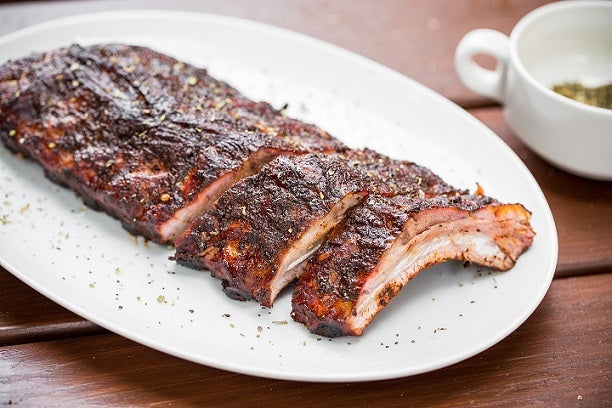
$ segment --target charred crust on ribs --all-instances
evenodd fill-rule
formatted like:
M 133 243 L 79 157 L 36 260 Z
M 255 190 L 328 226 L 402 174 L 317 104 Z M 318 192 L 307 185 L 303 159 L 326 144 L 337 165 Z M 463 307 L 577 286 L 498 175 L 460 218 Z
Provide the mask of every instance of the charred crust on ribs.
M 267 103 L 250 101 L 227 84 L 211 77 L 205 71 L 143 47 L 114 45 L 84 47 L 73 46 L 7 63 L 0 68 L 0 136 L 9 148 L 39 162 L 51 180 L 74 189 L 93 208 L 102 209 L 120 220 L 129 231 L 161 243 L 171 241 L 194 217 L 188 211 L 178 212 L 195 203 L 204 210 L 227 188 L 241 177 L 254 173 L 266 162 L 280 154 L 303 154 L 309 152 L 336 152 L 345 149 L 344 145 L 319 128 L 287 117 Z M 199 200 L 209 201 L 200 205 Z
M 314 333 L 325 335 L 320 328 L 331 326 L 341 329 L 343 335 L 361 335 L 364 329 L 378 312 L 383 309 L 408 281 L 427 266 L 451 259 L 471 262 L 502 270 L 510 269 L 518 255 L 531 245 L 534 234 L 529 224 L 530 213 L 518 204 L 502 204 L 489 197 L 469 194 L 456 195 L 452 194 L 425 199 L 403 196 L 390 197 L 372 196 L 349 211 L 344 221 L 332 230 L 327 241 L 306 263 L 293 293 L 291 314 L 294 320 L 303 323 Z
M 202 215 L 177 241 L 175 258 L 179 263 L 211 270 L 213 275 L 223 279 L 231 287 L 246 293 L 265 306 L 270 306 L 280 290 L 298 275 L 303 261 L 324 241 L 327 234 L 342 219 L 343 214 L 370 194 L 393 196 L 400 193 L 415 197 L 454 193 L 456 191 L 427 169 L 410 162 L 394 160 L 366 148 L 365 150 L 349 150 L 333 155 L 308 155 L 279 157 L 263 167 L 260 172 L 239 182 L 221 197 L 214 209 Z
M 194 269 L 210 269 L 229 297 L 240 300 L 254 299 L 265 306 L 271 306 L 276 295 L 295 278 L 299 278 L 292 297 L 292 317 L 322 336 L 358 335 L 407 282 L 428 265 L 453 259 L 507 271 L 531 244 L 535 233 L 529 224 L 530 214 L 521 204 L 503 204 L 485 195 L 480 185 L 474 194 L 453 188 L 428 169 L 411 162 L 394 160 L 368 149 L 352 150 L 316 126 L 289 118 L 268 103 L 251 101 L 227 84 L 208 75 L 207 71 L 143 47 L 123 45 L 72 46 L 8 62 L 0 67 L 0 137 L 8 148 L 39 163 L 50 180 L 73 189 L 89 207 L 104 211 L 118 219 L 127 231 L 162 244 L 176 241 L 175 261 Z

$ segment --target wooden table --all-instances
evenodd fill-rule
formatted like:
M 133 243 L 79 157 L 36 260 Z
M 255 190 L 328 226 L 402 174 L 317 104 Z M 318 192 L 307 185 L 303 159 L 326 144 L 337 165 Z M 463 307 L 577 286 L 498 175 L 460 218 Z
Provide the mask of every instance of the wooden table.
M 559 258 L 554 281 L 542 304 L 520 328 L 489 350 L 453 366 L 417 376 L 379 382 L 315 384 L 256 378 L 189 363 L 143 346 L 109 332 L 51 302 L 0 267 L 0 405 L 37 406 L 130 406 L 153 405 L 193 406 L 441 406 L 483 405 L 498 406 L 612 406 L 612 184 L 579 178 L 553 168 L 527 149 L 509 128 L 498 105 L 467 90 L 455 76 L 452 57 L 459 39 L 472 28 L 489 27 L 508 33 L 522 15 L 548 1 L 536 0 L 359 1 L 294 0 L 184 1 L 99 1 L 0 3 L 0 34 L 56 17 L 112 8 L 172 8 L 222 14 L 260 21 L 302 32 L 364 55 L 425 84 L 465 108 L 492 129 L 511 146 L 534 174 L 551 206 L 559 234 Z

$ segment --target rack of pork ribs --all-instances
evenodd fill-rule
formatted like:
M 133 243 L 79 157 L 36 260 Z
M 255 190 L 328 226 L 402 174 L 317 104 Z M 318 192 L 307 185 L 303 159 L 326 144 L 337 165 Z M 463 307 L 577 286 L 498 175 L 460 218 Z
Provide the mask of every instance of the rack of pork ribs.
M 252 299 L 270 308 L 276 296 L 294 280 L 291 316 L 311 331 L 325 336 L 358 335 L 411 278 L 429 265 L 453 259 L 507 271 L 533 242 L 530 214 L 521 204 L 503 204 L 488 196 L 454 188 L 426 168 L 411 162 L 391 159 L 368 149 L 353 150 L 316 126 L 290 118 L 267 103 L 249 100 L 235 89 L 198 68 L 143 47 L 123 45 L 72 46 L 7 62 L 0 69 L 0 136 L 9 149 L 40 164 L 48 178 L 75 191 L 87 205 L 117 218 L 128 232 L 161 244 L 175 244 L 175 261 L 188 267 L 207 270 L 221 280 L 224 292 L 233 299 Z

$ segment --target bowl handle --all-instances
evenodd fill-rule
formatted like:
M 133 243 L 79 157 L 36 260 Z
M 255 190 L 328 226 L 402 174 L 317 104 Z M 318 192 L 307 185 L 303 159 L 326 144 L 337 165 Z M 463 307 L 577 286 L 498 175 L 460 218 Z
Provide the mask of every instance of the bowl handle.
M 466 86 L 473 91 L 480 94 L 491 98 L 499 102 L 503 102 L 504 96 L 509 49 L 509 38 L 504 34 L 495 30 L 485 29 L 477 29 L 466 34 L 458 44 L 455 55 L 455 66 L 459 77 Z M 473 58 L 476 54 L 482 54 L 492 56 L 497 62 L 495 70 L 485 69 L 476 63 Z

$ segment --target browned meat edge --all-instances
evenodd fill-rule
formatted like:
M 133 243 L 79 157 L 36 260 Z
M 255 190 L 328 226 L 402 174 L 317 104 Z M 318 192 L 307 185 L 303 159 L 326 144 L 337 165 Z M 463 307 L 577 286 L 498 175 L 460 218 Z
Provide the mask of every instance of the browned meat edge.
M 261 166 L 281 154 L 328 153 L 345 150 L 344 145 L 319 128 L 288 118 L 268 104 L 252 102 L 228 85 L 209 76 L 207 72 L 145 48 L 121 45 L 102 45 L 83 48 L 76 45 L 4 64 L 0 69 L 0 137 L 9 148 L 37 161 L 50 179 L 74 189 L 91 207 L 102 210 L 119 219 L 127 230 L 160 243 L 171 242 L 202 211 L 207 209 L 222 193 L 239 179 L 255 173 Z
M 412 163 L 392 160 L 369 150 L 361 151 L 348 151 L 341 155 L 326 156 L 312 155 L 297 157 L 280 157 L 263 167 L 259 173 L 238 183 L 220 198 L 215 208 L 198 219 L 176 242 L 176 259 L 180 264 L 200 269 L 210 269 L 213 275 L 222 280 L 224 289 L 230 297 L 241 299 L 255 299 L 263 305 L 270 306 L 279 292 L 299 274 L 301 264 L 324 240 L 328 232 L 342 219 L 345 212 L 372 193 L 391 195 L 402 193 L 414 195 L 438 194 L 454 190 L 430 171 Z
M 187 267 L 210 268 L 232 298 L 254 298 L 268 307 L 282 288 L 304 270 L 293 299 L 293 318 L 306 324 L 311 331 L 327 335 L 358 335 L 409 279 L 426 266 L 449 259 L 464 260 L 503 270 L 510 268 L 533 240 L 528 211 L 518 204 L 509 205 L 454 189 L 428 170 L 409 162 L 395 161 L 369 150 L 353 151 L 317 127 L 287 117 L 266 103 L 251 101 L 225 83 L 208 76 L 207 72 L 146 48 L 123 45 L 100 45 L 88 47 L 73 46 L 8 62 L 0 67 L 0 137 L 8 148 L 38 162 L 50 179 L 75 190 L 88 205 L 117 217 L 128 231 L 159 243 L 170 243 L 201 214 L 205 214 L 178 238 L 176 259 Z
M 501 204 L 486 196 L 452 195 L 423 199 L 401 196 L 391 197 L 370 196 L 363 204 L 352 209 L 343 222 L 332 231 L 327 242 L 306 263 L 293 293 L 291 314 L 294 320 L 305 324 L 311 332 L 325 336 L 360 335 L 368 324 L 417 273 L 430 265 L 452 259 L 470 262 L 500 270 L 506 270 L 512 267 L 520 254 L 531 245 L 535 233 L 529 224 L 530 213 L 519 204 Z

